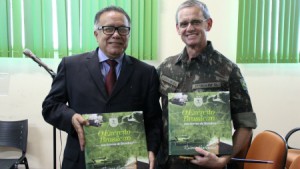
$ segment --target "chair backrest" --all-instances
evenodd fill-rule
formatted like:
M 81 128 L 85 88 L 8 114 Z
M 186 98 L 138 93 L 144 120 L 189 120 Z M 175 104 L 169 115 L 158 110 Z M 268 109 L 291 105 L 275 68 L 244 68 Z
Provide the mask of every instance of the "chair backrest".
M 294 133 L 298 131 L 299 132 L 300 131 L 300 127 L 297 127 L 292 129 L 286 134 L 285 138 L 287 143 L 288 149 L 288 151 L 286 163 L 286 168 L 290 168 L 290 167 L 294 162 L 299 155 L 300 157 L 300 148 L 299 146 L 295 147 L 293 146 L 289 143 L 290 139 L 291 138 L 298 143 L 298 140 L 294 138 L 298 138 L 296 137 L 291 137 Z M 298 168 L 300 169 L 300 165 L 298 165 Z M 298 134 L 300 133 L 296 133 Z M 296 135 L 298 136 L 300 135 Z
M 244 169 L 284 169 L 287 153 L 287 145 L 285 140 L 282 136 L 275 132 L 266 130 L 256 135 L 251 144 L 247 154 L 246 159 L 250 159 L 263 160 L 273 161 L 273 164 L 269 164 L 249 163 L 245 163 L 244 165 Z
M 28 126 L 28 121 L 26 118 L 25 120 L 15 121 L 0 121 L 0 147 L 13 147 L 21 150 L 23 154 L 26 153 L 27 146 Z
M 294 159 L 292 163 L 289 168 L 290 169 L 300 169 L 300 156 L 297 156 L 299 157 L 295 158 L 295 161 Z
M 287 143 L 288 148 L 291 149 L 300 149 L 299 147 L 295 148 L 297 147 L 293 147 L 289 146 L 289 143 L 288 142 L 290 138 L 295 132 L 300 131 L 300 127 L 296 127 L 298 128 L 293 128 L 293 129 L 289 131 L 285 137 L 285 139 Z

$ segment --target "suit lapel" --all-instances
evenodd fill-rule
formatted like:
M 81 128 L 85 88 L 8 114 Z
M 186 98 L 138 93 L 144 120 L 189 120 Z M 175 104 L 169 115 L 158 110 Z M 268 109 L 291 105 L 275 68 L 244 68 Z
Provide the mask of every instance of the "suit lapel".
M 98 58 L 97 50 L 94 51 L 96 52 L 90 53 L 87 57 L 85 64 L 88 70 L 91 75 L 93 80 L 95 83 L 97 87 L 104 96 L 107 97 L 107 93 L 105 87 L 104 87 L 105 85 L 103 80 L 103 76 L 101 72 L 99 59 Z

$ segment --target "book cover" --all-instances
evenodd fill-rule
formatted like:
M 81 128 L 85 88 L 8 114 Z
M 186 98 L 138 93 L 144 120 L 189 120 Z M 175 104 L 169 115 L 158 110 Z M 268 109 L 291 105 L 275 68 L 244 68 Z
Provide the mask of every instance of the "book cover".
M 232 130 L 229 93 L 228 91 L 219 91 L 217 92 L 202 92 L 180 93 L 169 93 L 168 96 L 169 102 L 168 106 L 169 114 L 168 118 L 169 126 L 169 155 L 194 155 L 199 154 L 195 151 L 195 147 L 199 147 L 205 150 L 216 154 L 217 155 L 232 154 Z
M 122 112 L 106 113 L 84 114 L 83 115 L 84 118 L 89 121 L 89 126 L 84 126 L 85 139 L 86 143 L 85 148 L 85 153 L 86 169 L 149 169 L 148 153 L 146 143 L 146 138 L 145 134 L 144 125 L 143 115 L 142 111 L 134 111 L 132 112 Z

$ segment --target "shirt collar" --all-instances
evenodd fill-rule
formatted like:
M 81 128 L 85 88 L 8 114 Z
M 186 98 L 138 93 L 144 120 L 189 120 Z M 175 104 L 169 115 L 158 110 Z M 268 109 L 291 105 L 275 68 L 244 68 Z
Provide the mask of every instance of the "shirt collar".
M 98 55 L 99 61 L 100 63 L 104 62 L 109 59 L 102 51 L 99 47 L 98 49 Z M 122 62 L 122 60 L 125 54 L 122 54 L 121 56 L 115 59 L 114 60 L 118 62 L 119 66 Z
M 193 59 L 200 61 L 200 62 L 202 61 L 203 62 L 207 60 L 209 55 L 209 53 L 211 53 L 214 49 L 212 45 L 211 41 L 207 41 L 207 45 L 204 49 L 203 52 L 199 53 L 197 57 Z M 186 62 L 188 61 L 188 57 L 186 49 L 186 46 L 184 49 L 179 55 L 175 64 L 178 64 L 182 62 Z

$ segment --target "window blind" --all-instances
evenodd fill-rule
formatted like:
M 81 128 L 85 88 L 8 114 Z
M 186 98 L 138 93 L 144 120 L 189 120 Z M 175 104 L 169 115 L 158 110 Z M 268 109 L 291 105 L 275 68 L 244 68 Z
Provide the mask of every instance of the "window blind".
M 300 9 L 300 0 L 239 0 L 239 8 L 237 50 L 237 63 L 299 63 L 300 57 Z
M 131 17 L 131 35 L 128 47 L 126 53 L 142 60 L 153 60 L 157 59 L 158 25 L 158 0 L 95 0 L 91 1 L 79 0 L 1 0 L 0 3 L 0 18 L 0 23 L 4 28 L 0 29 L 0 57 L 9 57 L 14 58 L 23 57 L 22 52 L 26 47 L 38 56 L 42 58 L 53 58 L 55 54 L 59 57 L 69 56 L 70 55 L 95 50 L 98 45 L 93 34 L 94 17 L 97 12 L 104 7 L 111 5 L 121 6 Z

